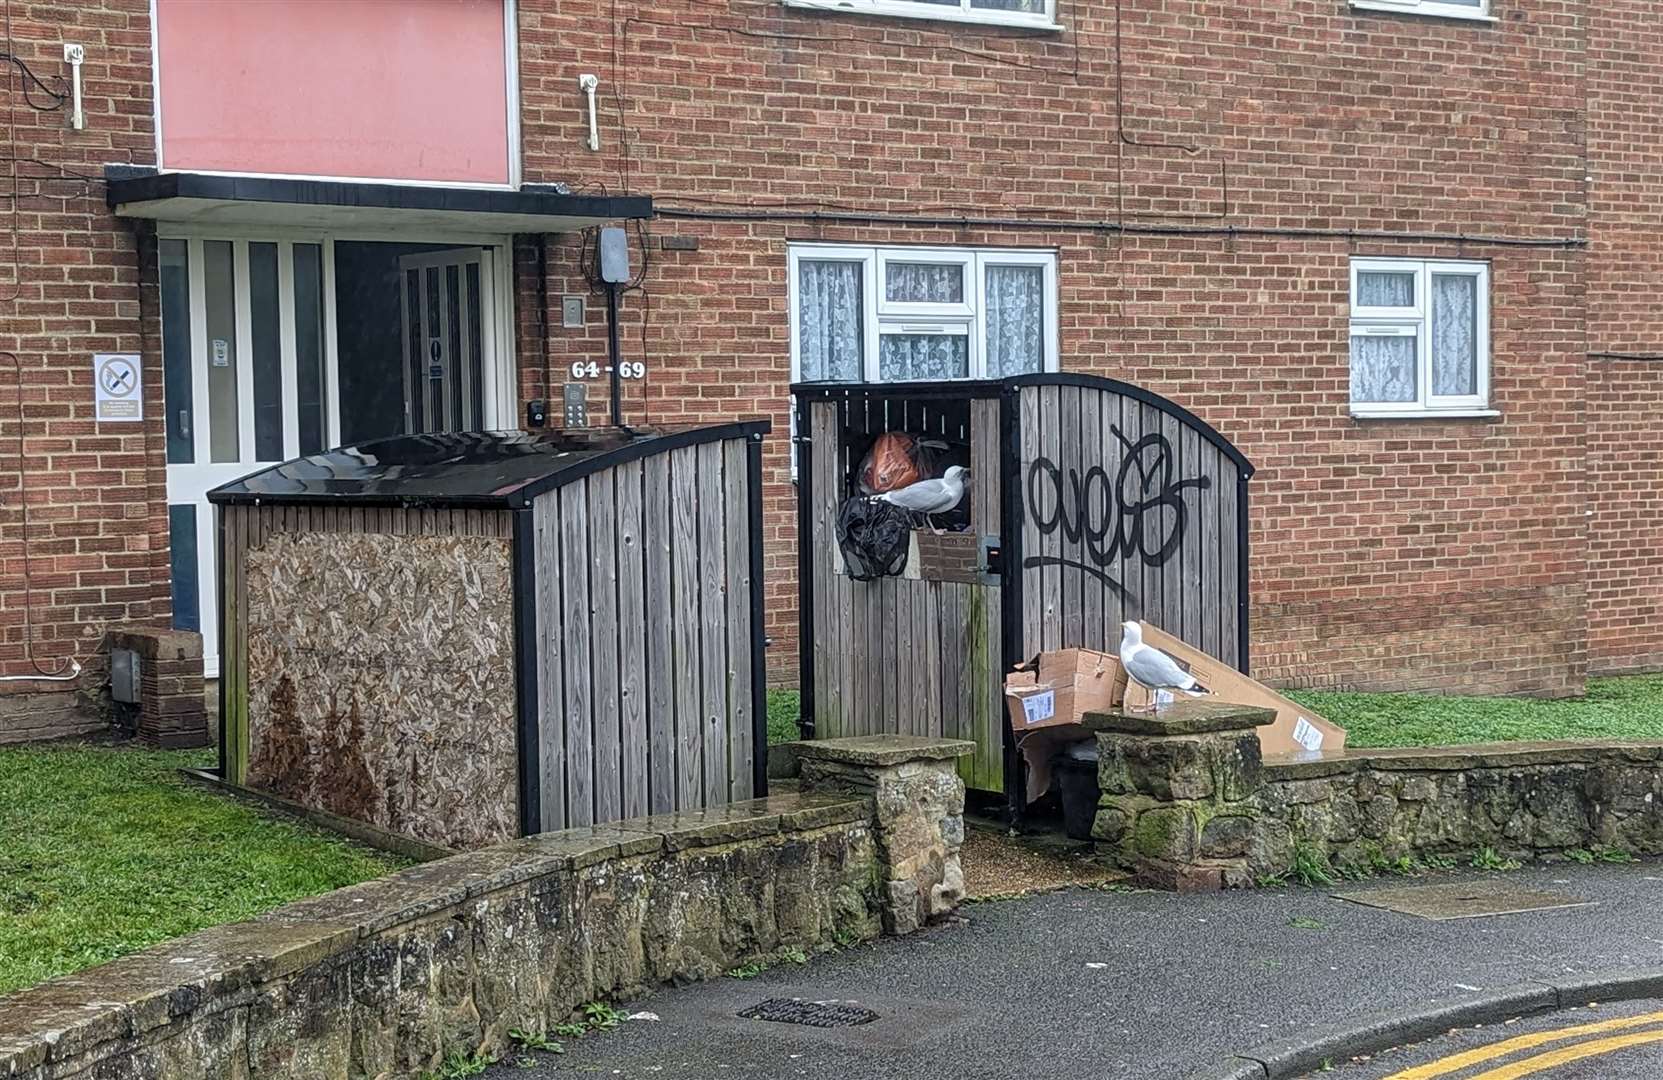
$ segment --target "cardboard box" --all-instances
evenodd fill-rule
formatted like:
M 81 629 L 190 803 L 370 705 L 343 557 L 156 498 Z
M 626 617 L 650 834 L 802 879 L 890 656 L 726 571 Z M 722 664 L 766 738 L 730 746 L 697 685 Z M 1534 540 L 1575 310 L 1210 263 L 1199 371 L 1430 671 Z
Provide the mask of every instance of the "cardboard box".
M 1278 714 L 1275 723 L 1257 729 L 1264 755 L 1268 758 L 1307 757 L 1344 750 L 1346 736 L 1344 729 L 1243 674 L 1232 667 L 1190 646 L 1147 622 L 1141 622 L 1144 643 L 1166 653 L 1210 690 L 1218 700 L 1272 709 Z M 1123 700 L 1125 707 L 1144 711 L 1152 704 L 1150 691 L 1131 682 L 1126 689 Z M 1161 705 L 1169 704 L 1173 695 L 1163 691 Z
M 1058 726 L 1079 724 L 1085 712 L 1110 710 L 1117 704 L 1127 681 L 1116 656 L 1083 649 L 1064 649 L 1041 654 L 1034 663 L 1020 666 L 1006 678 L 1005 689 L 1008 712 L 1013 730 L 1019 733 Z

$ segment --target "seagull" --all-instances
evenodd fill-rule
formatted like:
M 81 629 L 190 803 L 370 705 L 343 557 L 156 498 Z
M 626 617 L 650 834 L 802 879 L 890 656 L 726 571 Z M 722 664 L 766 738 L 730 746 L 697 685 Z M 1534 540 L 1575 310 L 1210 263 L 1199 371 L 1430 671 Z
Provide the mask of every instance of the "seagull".
M 875 500 L 886 502 L 922 516 L 936 535 L 941 535 L 943 530 L 936 528 L 929 515 L 944 513 L 956 507 L 963 500 L 965 482 L 970 474 L 968 469 L 957 465 L 947 468 L 942 478 L 919 481 L 900 489 L 875 495 Z
M 1134 620 L 1122 623 L 1123 636 L 1119 651 L 1120 660 L 1129 677 L 1153 693 L 1163 690 L 1179 691 L 1194 697 L 1204 696 L 1212 692 L 1182 668 L 1169 655 L 1142 642 L 1141 625 Z

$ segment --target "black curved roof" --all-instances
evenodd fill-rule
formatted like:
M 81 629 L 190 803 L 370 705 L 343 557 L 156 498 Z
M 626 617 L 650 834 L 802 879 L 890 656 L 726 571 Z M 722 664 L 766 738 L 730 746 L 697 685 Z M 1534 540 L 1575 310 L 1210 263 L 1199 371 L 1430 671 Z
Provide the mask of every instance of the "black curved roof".
M 402 435 L 342 447 L 266 468 L 210 491 L 208 501 L 219 504 L 408 505 L 523 508 L 537 495 L 608 467 L 682 447 L 735 438 L 760 437 L 771 429 L 767 420 L 704 426 L 603 428 L 556 432 L 507 431 Z
M 830 398 L 858 394 L 921 400 L 948 398 L 993 398 L 1031 386 L 1075 386 L 1109 391 L 1133 398 L 1171 415 L 1194 430 L 1231 460 L 1245 478 L 1253 475 L 1255 467 L 1233 443 L 1209 423 L 1179 404 L 1142 387 L 1115 379 L 1077 372 L 1053 372 L 1010 376 L 999 379 L 885 383 L 797 382 L 790 387 L 793 396 L 804 398 Z

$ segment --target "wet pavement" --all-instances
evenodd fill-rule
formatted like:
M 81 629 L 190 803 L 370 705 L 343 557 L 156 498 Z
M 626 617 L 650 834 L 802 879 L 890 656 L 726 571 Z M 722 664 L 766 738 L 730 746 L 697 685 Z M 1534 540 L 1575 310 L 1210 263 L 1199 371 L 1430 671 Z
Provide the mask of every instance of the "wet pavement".
M 1339 900 L 1326 891 L 1292 888 L 1195 895 L 1075 889 L 1008 901 L 966 905 L 963 922 L 767 970 L 753 979 L 729 979 L 661 992 L 621 1008 L 656 1015 L 565 1044 L 564 1055 L 527 1054 L 528 1068 L 508 1059 L 489 1073 L 493 1078 L 583 1075 L 693 1079 L 803 1077 L 819 1080 L 1010 1080 L 1051 1077 L 1102 1080 L 1178 1080 L 1223 1064 L 1231 1053 L 1376 1013 L 1477 1000 L 1499 989 L 1530 981 L 1663 967 L 1663 866 L 1641 863 L 1624 866 L 1564 866 L 1380 881 L 1393 887 L 1491 881 L 1566 897 L 1582 905 L 1440 921 Z M 878 1021 L 858 1027 L 823 1029 L 740 1018 L 737 1013 L 765 999 L 782 997 L 857 1003 L 879 1013 Z M 1617 1051 L 1544 1075 L 1557 1080 L 1628 1076 L 1614 1070 L 1638 1061 L 1633 1077 L 1660 1078 L 1657 1043 Z M 1377 1080 L 1392 1073 L 1341 1061 L 1347 1080 Z

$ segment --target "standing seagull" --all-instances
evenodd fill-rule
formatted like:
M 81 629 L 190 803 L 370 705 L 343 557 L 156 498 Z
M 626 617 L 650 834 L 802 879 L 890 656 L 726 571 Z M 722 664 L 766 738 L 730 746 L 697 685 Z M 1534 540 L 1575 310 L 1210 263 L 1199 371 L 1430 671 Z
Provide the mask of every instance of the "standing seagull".
M 1208 695 L 1211 691 L 1182 669 L 1169 655 L 1142 642 L 1141 627 L 1137 621 L 1123 622 L 1123 636 L 1119 651 L 1120 660 L 1129 677 L 1156 695 L 1161 690 L 1179 691 L 1194 697 Z
M 964 484 L 970 474 L 968 469 L 956 465 L 947 468 L 942 478 L 919 481 L 898 490 L 878 494 L 874 498 L 923 516 L 936 536 L 943 534 L 930 519 L 930 515 L 944 513 L 958 506 L 964 497 Z

